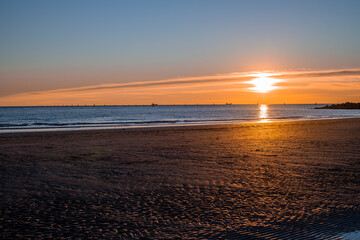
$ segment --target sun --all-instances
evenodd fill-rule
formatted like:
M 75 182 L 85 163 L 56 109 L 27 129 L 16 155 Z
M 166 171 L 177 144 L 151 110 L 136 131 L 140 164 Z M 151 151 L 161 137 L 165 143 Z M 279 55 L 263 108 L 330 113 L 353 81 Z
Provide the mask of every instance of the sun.
M 275 75 L 276 74 L 264 73 L 257 73 L 253 75 L 251 75 L 255 77 L 256 78 L 248 82 L 246 82 L 254 85 L 254 87 L 248 88 L 251 90 L 255 92 L 264 93 L 266 93 L 278 88 L 278 87 L 273 85 L 281 81 L 270 77 Z

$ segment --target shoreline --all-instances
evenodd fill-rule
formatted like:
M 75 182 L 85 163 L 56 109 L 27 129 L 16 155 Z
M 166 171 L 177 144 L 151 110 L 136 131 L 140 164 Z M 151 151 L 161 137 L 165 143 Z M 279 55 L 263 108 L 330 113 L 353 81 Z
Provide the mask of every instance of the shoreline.
M 38 133 L 63 132 L 71 132 L 94 131 L 109 131 L 116 130 L 120 131 L 127 130 L 138 130 L 140 131 L 146 129 L 155 129 L 178 128 L 186 128 L 207 127 L 226 126 L 248 124 L 278 123 L 295 122 L 323 121 L 332 121 L 352 119 L 360 119 L 360 117 L 342 117 L 340 118 L 322 118 L 300 119 L 267 119 L 247 121 L 246 120 L 242 121 L 232 122 L 220 121 L 216 123 L 199 123 L 179 124 L 157 125 L 128 126 L 115 126 L 93 127 L 78 127 L 70 128 L 66 127 L 48 128 L 40 128 L 18 129 L 0 129 L 0 136 L 6 134 Z

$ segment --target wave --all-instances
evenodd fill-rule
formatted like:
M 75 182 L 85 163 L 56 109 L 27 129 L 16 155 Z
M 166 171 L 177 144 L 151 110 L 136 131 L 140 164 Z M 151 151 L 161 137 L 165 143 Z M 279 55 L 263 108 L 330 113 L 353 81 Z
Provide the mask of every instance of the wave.
M 269 119 L 280 119 L 278 120 L 283 119 L 301 119 L 305 117 L 302 116 L 286 116 L 282 117 L 278 117 L 268 118 Z
M 123 121 L 101 122 L 89 122 L 57 123 L 41 122 L 16 124 L 6 123 L 0 124 L 0 128 L 13 127 L 24 127 L 39 126 L 37 127 L 46 126 L 54 127 L 71 126 L 87 126 L 92 125 L 96 126 L 101 125 L 133 125 L 156 124 L 163 124 L 192 123 L 223 122 L 246 121 L 261 120 L 258 118 L 235 118 L 233 119 L 189 119 L 179 120 L 181 119 L 175 120 L 150 120 L 128 121 Z M 288 117 L 268 118 L 271 119 L 283 119 L 298 118 L 302 118 L 299 116 L 294 117 Z
M 196 124 L 219 123 L 230 123 L 265 120 L 275 121 L 278 120 L 305 119 L 314 119 L 317 117 L 305 116 L 279 116 L 275 117 L 270 117 L 265 119 L 259 118 L 228 118 L 218 119 L 182 119 L 160 120 L 148 120 L 126 121 L 120 121 L 98 122 L 44 122 L 22 123 L 0 123 L 0 129 L 7 130 L 36 129 L 63 128 L 75 128 L 91 127 L 95 128 L 100 127 L 118 127 L 125 126 L 123 127 L 134 126 L 154 126 L 159 125 Z M 341 116 L 344 117 L 349 117 L 347 116 Z
M 0 128 L 9 127 L 21 127 L 28 126 L 30 125 L 25 123 L 17 124 L 3 123 L 1 125 L 0 123 Z
M 155 120 L 123 121 L 101 122 L 86 122 L 54 123 L 46 122 L 24 123 L 16 124 L 10 123 L 6 123 L 0 124 L 0 128 L 4 129 L 13 128 L 23 128 L 21 127 L 30 128 L 35 127 L 39 128 L 44 127 L 70 127 L 93 126 L 118 126 L 141 125 L 150 125 L 173 124 L 179 124 L 209 122 L 220 122 L 229 121 L 252 120 L 256 119 L 195 119 L 189 120 Z
M 92 126 L 105 125 L 117 125 L 121 126 L 122 125 L 153 124 L 174 124 L 180 122 L 182 122 L 178 120 L 156 120 L 152 121 L 131 121 L 109 122 L 84 122 L 62 123 L 54 123 L 44 122 L 26 123 L 16 124 L 8 123 L 4 123 L 0 124 L 0 128 L 9 128 L 28 127 L 59 127 L 74 126 L 72 127 L 79 126 L 89 126 L 94 125 Z

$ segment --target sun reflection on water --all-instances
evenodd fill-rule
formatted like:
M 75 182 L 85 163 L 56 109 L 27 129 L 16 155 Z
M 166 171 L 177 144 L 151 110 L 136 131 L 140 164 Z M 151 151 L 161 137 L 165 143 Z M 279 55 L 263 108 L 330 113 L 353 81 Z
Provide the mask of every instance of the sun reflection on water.
M 268 109 L 267 105 L 263 104 L 264 105 L 260 105 L 259 108 L 259 114 L 260 122 L 265 122 L 270 121 L 266 118 L 268 118 Z

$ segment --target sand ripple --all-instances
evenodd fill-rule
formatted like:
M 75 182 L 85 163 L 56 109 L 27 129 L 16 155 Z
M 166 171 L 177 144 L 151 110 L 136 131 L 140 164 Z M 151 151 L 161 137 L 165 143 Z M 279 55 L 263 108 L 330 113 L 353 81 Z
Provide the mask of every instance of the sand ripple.
M 67 135 L 50 135 L 43 140 L 33 141 L 32 137 L 16 138 L 6 138 L 8 145 L 0 150 L 0 233 L 1 239 L 31 239 L 35 238 L 76 239 L 277 239 L 334 239 L 351 238 L 360 228 L 360 181 L 359 134 L 351 135 L 358 127 L 347 132 L 343 124 L 338 138 L 331 136 L 324 138 L 322 130 L 314 133 L 314 128 L 307 128 L 301 125 L 290 127 L 274 125 L 264 129 L 254 128 L 177 131 L 110 133 L 96 137 L 84 133 L 77 135 L 76 140 Z

